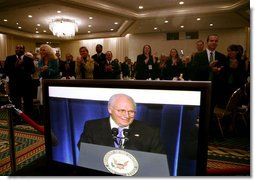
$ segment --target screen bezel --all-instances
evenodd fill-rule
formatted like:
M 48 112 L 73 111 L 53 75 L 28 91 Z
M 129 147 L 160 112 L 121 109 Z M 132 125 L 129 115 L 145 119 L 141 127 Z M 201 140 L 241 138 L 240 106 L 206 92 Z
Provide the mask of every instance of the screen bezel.
M 52 145 L 51 134 L 51 130 L 49 110 L 49 86 L 72 87 L 85 87 L 108 88 L 117 88 L 140 89 L 151 89 L 166 90 L 170 90 L 201 91 L 200 120 L 205 120 L 199 122 L 199 126 L 197 155 L 196 176 L 206 175 L 207 163 L 207 156 L 208 128 L 210 116 L 211 88 L 211 82 L 207 81 L 158 81 L 126 80 L 58 80 L 54 79 L 50 80 L 42 80 L 43 102 L 45 109 L 45 145 L 47 161 L 51 164 L 55 164 L 59 165 L 68 166 L 67 164 L 56 162 L 52 160 L 52 151 L 50 145 Z M 81 169 L 77 167 L 79 166 L 69 165 L 73 169 Z

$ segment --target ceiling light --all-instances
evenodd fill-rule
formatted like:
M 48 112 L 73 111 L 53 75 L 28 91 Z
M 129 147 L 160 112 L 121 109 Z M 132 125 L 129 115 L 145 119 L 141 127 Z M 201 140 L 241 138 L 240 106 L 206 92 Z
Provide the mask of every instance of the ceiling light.
M 62 13 L 59 9 L 57 12 L 58 14 Z
M 38 24 L 37 24 L 38 27 L 42 25 Z
M 78 27 L 77 23 L 73 20 L 61 18 L 60 19 L 56 19 L 52 20 L 53 21 L 49 23 L 49 28 L 53 33 L 54 36 L 65 38 L 69 38 L 75 36 L 75 32 L 78 32 Z
M 165 20 L 164 23 L 168 23 L 168 20 Z
M 114 31 L 114 29 L 110 29 L 110 31 Z
M 20 27 L 19 25 L 18 29 L 22 29 L 21 25 Z
M 143 6 L 140 6 L 137 8 L 142 9 L 143 9 Z
M 2 21 L 6 22 L 9 20 L 5 19 Z
M 88 31 L 88 33 L 91 33 L 91 31 Z
M 88 25 L 89 28 L 93 27 L 91 26 L 93 25 Z
M 182 25 L 179 27 L 184 28 L 184 26 Z
M 116 25 L 118 25 L 118 22 L 113 23 Z
M 157 30 L 159 28 L 155 27 L 154 26 L 154 30 Z
M 180 1 L 179 4 L 182 5 L 185 3 L 182 1 Z
M 202 19 L 198 18 L 195 20 L 199 21 Z
M 34 32 L 38 34 L 40 32 L 38 31 Z
M 211 26 L 213 26 L 212 22 L 210 25 Z
M 90 20 L 94 19 L 92 18 L 94 17 L 89 17 Z
M 32 18 L 32 15 L 28 15 L 28 18 Z
M 44 30 L 42 31 L 45 33 L 48 31 Z

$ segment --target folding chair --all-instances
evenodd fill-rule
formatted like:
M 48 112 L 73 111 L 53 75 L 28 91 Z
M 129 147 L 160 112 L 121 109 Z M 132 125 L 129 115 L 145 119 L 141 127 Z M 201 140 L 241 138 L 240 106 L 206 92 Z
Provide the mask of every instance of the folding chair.
M 218 124 L 222 137 L 224 137 L 224 135 L 222 125 L 223 120 L 229 118 L 233 121 L 231 122 L 233 123 L 236 117 L 236 115 L 238 108 L 240 105 L 241 101 L 243 97 L 243 92 L 240 87 L 237 90 L 233 92 L 233 93 L 229 99 L 225 108 L 220 108 L 216 106 L 214 109 L 214 115 L 217 119 Z

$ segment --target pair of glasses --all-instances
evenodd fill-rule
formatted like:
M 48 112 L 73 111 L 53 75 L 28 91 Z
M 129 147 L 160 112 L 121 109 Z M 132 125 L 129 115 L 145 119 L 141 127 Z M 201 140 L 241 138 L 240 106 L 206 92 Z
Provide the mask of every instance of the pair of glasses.
M 136 111 L 132 110 L 119 109 L 113 108 L 114 109 L 120 114 L 123 115 L 129 114 L 128 115 L 133 117 L 135 115 Z

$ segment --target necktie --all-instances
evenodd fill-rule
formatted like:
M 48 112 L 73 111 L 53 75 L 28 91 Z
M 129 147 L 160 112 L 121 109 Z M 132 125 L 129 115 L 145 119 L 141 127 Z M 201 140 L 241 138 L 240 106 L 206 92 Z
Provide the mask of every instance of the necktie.
M 118 130 L 118 134 L 116 140 L 116 142 L 114 142 L 116 148 L 120 148 L 122 144 L 122 138 L 121 140 L 122 136 L 123 128 L 119 127 Z
M 210 61 L 211 63 L 214 59 L 213 56 L 213 52 L 210 52 Z

